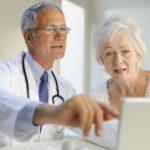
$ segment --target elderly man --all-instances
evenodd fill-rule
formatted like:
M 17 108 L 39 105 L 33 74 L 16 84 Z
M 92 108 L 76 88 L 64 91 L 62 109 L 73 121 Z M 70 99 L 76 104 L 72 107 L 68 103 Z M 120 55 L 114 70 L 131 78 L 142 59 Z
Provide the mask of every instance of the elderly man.
M 103 116 L 111 115 L 115 116 L 116 114 L 112 108 L 105 105 L 99 104 L 87 95 L 83 95 L 75 96 L 75 91 L 71 84 L 63 78 L 56 75 L 52 70 L 53 63 L 57 59 L 63 58 L 65 53 L 67 34 L 69 32 L 70 28 L 66 26 L 63 11 L 53 4 L 48 2 L 40 2 L 27 9 L 23 15 L 21 25 L 22 30 L 25 41 L 28 48 L 28 52 L 21 51 L 15 58 L 4 60 L 0 62 L 0 120 L 0 134 L 1 138 L 0 142 L 1 146 L 16 143 L 16 140 L 25 141 L 30 139 L 33 141 L 46 140 L 62 138 L 64 128 L 58 124 L 68 125 L 75 127 L 81 127 L 85 135 L 87 135 L 93 122 L 96 126 L 96 134 L 99 135 L 102 127 Z M 46 123 L 50 124 L 44 125 Z

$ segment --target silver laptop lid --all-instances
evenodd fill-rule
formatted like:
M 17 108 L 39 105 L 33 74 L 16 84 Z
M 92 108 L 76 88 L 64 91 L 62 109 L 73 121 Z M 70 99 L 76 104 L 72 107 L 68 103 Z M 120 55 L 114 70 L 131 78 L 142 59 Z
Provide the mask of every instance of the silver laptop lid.
M 118 140 L 118 144 L 117 150 L 150 150 L 150 98 L 137 98 L 135 97 L 133 98 L 129 97 L 131 98 L 126 98 L 122 99 L 121 103 L 120 122 L 119 135 Z

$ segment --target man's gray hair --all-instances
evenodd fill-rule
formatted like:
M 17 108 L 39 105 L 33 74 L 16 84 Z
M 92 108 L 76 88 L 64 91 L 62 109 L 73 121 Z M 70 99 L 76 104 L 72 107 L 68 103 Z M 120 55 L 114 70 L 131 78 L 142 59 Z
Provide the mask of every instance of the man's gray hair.
M 128 18 L 121 16 L 117 15 L 113 15 L 104 20 L 99 26 L 94 36 L 94 49 L 93 47 L 94 54 L 96 59 L 99 64 L 103 64 L 102 63 L 100 58 L 104 49 L 105 44 L 106 44 L 113 39 L 114 36 L 118 33 L 124 31 L 128 32 L 132 39 L 131 38 L 131 42 L 134 48 L 139 55 L 140 56 L 140 60 L 144 57 L 146 49 L 145 44 L 142 39 L 141 37 L 141 33 L 140 29 L 136 23 L 132 20 Z
M 43 2 L 39 2 L 33 5 L 26 10 L 23 15 L 21 21 L 21 28 L 22 32 L 31 28 L 35 28 L 37 24 L 37 11 L 38 11 L 43 8 L 52 7 L 58 9 L 63 16 L 64 16 L 64 14 L 62 10 L 55 4 L 48 1 L 41 1 Z

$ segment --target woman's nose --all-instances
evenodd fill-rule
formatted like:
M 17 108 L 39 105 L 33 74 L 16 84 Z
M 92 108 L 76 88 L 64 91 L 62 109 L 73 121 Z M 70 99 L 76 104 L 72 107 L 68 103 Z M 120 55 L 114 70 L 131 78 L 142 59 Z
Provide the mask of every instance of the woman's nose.
M 123 58 L 120 54 L 116 54 L 114 58 L 114 63 L 115 65 L 122 64 L 123 60 Z

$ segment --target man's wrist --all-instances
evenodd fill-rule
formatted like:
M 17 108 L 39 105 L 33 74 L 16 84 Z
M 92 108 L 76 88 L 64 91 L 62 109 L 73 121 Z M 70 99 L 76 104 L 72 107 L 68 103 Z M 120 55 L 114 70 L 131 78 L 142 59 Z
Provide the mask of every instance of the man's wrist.
M 38 106 L 37 107 L 35 110 L 35 112 L 33 118 L 33 124 L 36 125 L 41 125 L 49 122 L 50 118 L 49 114 L 48 116 L 49 113 L 48 112 L 51 106 L 52 105 L 46 104 L 41 104 Z

